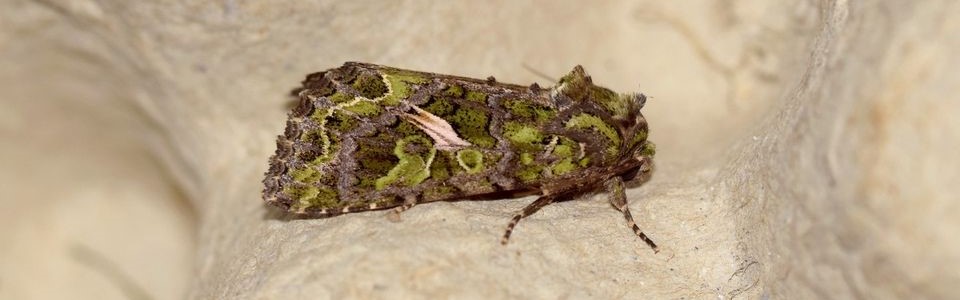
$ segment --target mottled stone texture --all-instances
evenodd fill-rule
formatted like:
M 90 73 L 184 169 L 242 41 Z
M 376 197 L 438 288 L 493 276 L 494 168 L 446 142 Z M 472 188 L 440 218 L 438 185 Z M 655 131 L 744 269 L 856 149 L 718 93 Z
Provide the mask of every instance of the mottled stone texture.
M 1 0 L 0 5 L 0 247 L 0 299 L 122 299 L 147 296 L 162 299 L 306 299 L 353 297 L 638 298 L 788 298 L 943 299 L 960 297 L 955 285 L 960 279 L 960 204 L 956 182 L 960 176 L 960 96 L 960 5 L 953 1 L 788 1 L 606 2 L 590 7 L 580 1 L 471 3 L 445 2 L 154 1 L 45 1 Z M 651 97 L 643 111 L 650 124 L 650 140 L 657 142 L 657 168 L 651 181 L 627 192 L 636 220 L 663 250 L 655 255 L 624 226 L 619 213 L 598 197 L 551 205 L 523 222 L 506 248 L 497 242 L 506 220 L 534 198 L 479 202 L 431 203 L 408 210 L 400 223 L 389 222 L 381 211 L 314 220 L 291 220 L 267 209 L 260 199 L 261 179 L 277 133 L 283 130 L 289 90 L 311 72 L 338 66 L 345 61 L 359 61 L 480 78 L 493 74 L 502 82 L 551 84 L 534 73 L 561 74 L 581 63 L 597 81 L 617 91 L 642 91 Z

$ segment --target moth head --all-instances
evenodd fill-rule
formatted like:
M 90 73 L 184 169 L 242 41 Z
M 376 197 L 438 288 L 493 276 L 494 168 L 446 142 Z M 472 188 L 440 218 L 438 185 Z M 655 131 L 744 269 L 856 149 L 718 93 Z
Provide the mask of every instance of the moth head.
M 624 121 L 628 123 L 632 123 L 645 103 L 646 97 L 642 94 L 636 94 L 632 93 L 624 94 L 619 94 L 605 87 L 594 85 L 591 78 L 581 66 L 576 66 L 573 70 L 566 75 L 562 77 L 554 89 L 555 93 L 563 95 L 574 101 L 590 101 L 596 103 L 609 112 L 611 116 L 619 121 Z
M 605 87 L 594 85 L 591 78 L 581 66 L 577 66 L 570 72 L 561 78 L 554 90 L 555 93 L 565 96 L 570 100 L 580 102 L 593 102 L 599 108 L 608 112 L 602 121 L 615 128 L 625 141 L 627 149 L 644 149 L 646 141 L 647 129 L 647 123 L 640 111 L 644 107 L 647 97 L 641 93 L 617 93 Z M 648 148 L 645 152 L 651 152 Z
M 633 151 L 633 157 L 646 165 L 648 169 L 651 167 L 653 157 L 656 151 L 656 145 L 647 139 L 649 131 L 647 121 L 640 111 L 640 110 L 644 105 L 646 100 L 646 96 L 642 94 L 633 94 L 633 101 L 636 106 L 635 113 L 631 116 L 634 118 L 631 130 L 630 146 Z

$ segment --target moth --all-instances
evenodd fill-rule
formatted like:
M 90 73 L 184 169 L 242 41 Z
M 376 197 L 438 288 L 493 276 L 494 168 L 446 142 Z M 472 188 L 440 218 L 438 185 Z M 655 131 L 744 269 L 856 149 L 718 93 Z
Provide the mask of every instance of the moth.
M 296 93 L 300 102 L 289 114 L 284 134 L 277 138 L 277 149 L 264 180 L 263 198 L 266 202 L 303 217 L 328 217 L 348 213 L 392 208 L 395 216 L 415 205 L 428 202 L 490 198 L 536 193 L 541 196 L 513 216 L 500 240 L 505 245 L 518 221 L 552 203 L 570 199 L 588 192 L 607 191 L 611 205 L 619 210 L 637 236 L 656 252 L 658 248 L 637 226 L 627 205 L 625 182 L 649 177 L 656 145 L 647 140 L 649 126 L 640 111 L 647 98 L 641 93 L 620 94 L 594 84 L 582 67 L 577 66 L 551 88 L 542 88 L 535 83 L 528 86 L 501 83 L 490 77 L 485 80 L 413 71 L 365 63 L 349 62 L 340 67 L 308 75 Z

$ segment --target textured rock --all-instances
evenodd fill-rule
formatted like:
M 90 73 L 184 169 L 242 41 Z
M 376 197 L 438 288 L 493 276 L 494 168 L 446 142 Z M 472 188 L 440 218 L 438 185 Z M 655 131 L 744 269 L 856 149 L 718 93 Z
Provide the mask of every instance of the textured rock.
M 960 6 L 950 1 L 809 1 L 805 2 L 735 1 L 608 3 L 586 8 L 582 2 L 470 4 L 447 2 L 374 3 L 224 2 L 25 1 L 3 0 L 0 12 L 0 140 L 0 298 L 82 298 L 301 299 L 361 297 L 636 298 L 960 298 L 952 285 L 960 280 L 960 203 L 955 183 L 960 174 L 956 149 L 960 148 L 960 87 Z M 599 81 L 618 91 L 639 90 L 652 97 L 644 111 L 658 146 L 657 170 L 651 182 L 627 191 L 636 220 L 664 251 L 653 255 L 600 196 L 552 205 L 521 223 L 506 248 L 497 241 L 511 214 L 534 198 L 481 202 L 436 203 L 412 208 L 399 223 L 389 222 L 380 211 L 316 220 L 289 220 L 260 204 L 260 182 L 275 136 L 282 131 L 288 91 L 307 74 L 350 60 L 482 78 L 491 75 L 504 82 L 550 84 L 525 67 L 557 77 L 580 63 Z

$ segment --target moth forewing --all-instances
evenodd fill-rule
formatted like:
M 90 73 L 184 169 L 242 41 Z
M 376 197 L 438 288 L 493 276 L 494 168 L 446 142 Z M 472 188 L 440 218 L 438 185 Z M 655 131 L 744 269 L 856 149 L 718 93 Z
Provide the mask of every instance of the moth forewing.
M 537 85 L 523 86 L 469 78 L 412 71 L 364 63 L 346 63 L 341 67 L 309 75 L 297 92 L 302 101 L 290 112 L 285 133 L 280 136 L 265 179 L 264 200 L 292 213 L 309 217 L 326 217 L 351 212 L 393 208 L 397 213 L 419 203 L 448 200 L 475 199 L 486 195 L 538 190 L 544 195 L 515 216 L 504 236 L 506 242 L 514 225 L 540 208 L 562 198 L 598 189 L 611 191 L 611 203 L 622 211 L 629 224 L 635 228 L 623 195 L 622 179 L 652 161 L 653 144 L 647 141 L 647 124 L 639 111 L 645 99 L 642 95 L 622 94 L 595 85 L 579 65 L 550 89 L 542 89 Z M 637 235 L 655 249 L 655 245 L 636 228 Z

